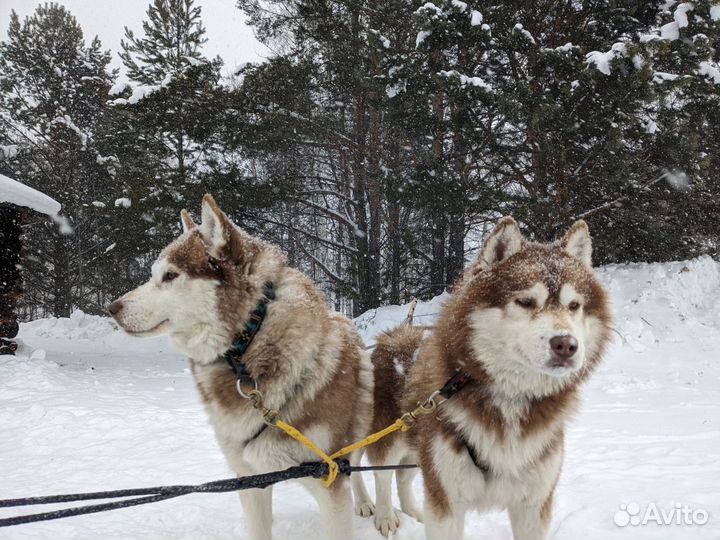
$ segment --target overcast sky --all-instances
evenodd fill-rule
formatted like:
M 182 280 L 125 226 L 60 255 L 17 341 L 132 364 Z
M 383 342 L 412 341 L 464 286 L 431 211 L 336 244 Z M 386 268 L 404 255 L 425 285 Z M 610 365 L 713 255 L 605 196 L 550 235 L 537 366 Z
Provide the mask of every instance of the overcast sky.
M 244 16 L 235 6 L 235 0 L 196 0 L 195 4 L 202 8 L 202 20 L 206 30 L 207 42 L 204 47 L 204 54 L 209 57 L 220 55 L 225 63 L 224 73 L 229 73 L 237 67 L 247 62 L 261 60 L 269 55 L 267 49 L 255 39 L 251 28 L 245 24 Z M 60 4 L 65 6 L 77 19 L 83 30 L 87 43 L 97 34 L 101 40 L 105 49 L 110 49 L 113 55 L 112 67 L 121 67 L 118 53 L 125 26 L 133 30 L 136 35 L 142 35 L 142 25 L 150 0 L 55 0 Z M 40 2 L 31 0 L 0 0 L 0 40 L 6 40 L 11 10 L 15 10 L 22 19 L 31 14 Z

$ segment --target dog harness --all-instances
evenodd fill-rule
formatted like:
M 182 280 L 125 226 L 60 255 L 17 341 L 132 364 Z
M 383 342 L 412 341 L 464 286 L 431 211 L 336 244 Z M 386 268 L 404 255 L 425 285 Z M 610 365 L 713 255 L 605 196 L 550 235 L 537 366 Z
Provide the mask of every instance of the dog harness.
M 230 347 L 222 356 L 228 363 L 240 383 L 251 384 L 254 382 L 246 366 L 242 361 L 242 357 L 250 346 L 255 336 L 259 331 L 267 312 L 267 304 L 275 298 L 274 287 L 272 282 L 266 282 L 263 288 L 263 295 L 253 312 L 251 313 L 243 331 L 235 338 Z
M 458 433 L 458 436 L 465 447 L 474 465 L 484 474 L 488 473 L 490 469 L 488 465 L 480 460 L 475 449 L 469 442 L 462 434 Z
M 254 338 L 258 333 L 267 314 L 267 304 L 275 298 L 274 286 L 272 282 L 266 282 L 263 288 L 263 295 L 250 316 L 243 330 L 233 341 L 230 348 L 221 356 L 228 364 L 235 375 L 238 382 L 238 388 L 242 385 L 256 385 L 246 366 L 241 359 L 250 346 Z M 431 399 L 441 395 L 445 400 L 450 399 L 474 380 L 462 370 L 458 370 L 443 386 L 432 395 Z M 458 432 L 458 436 L 465 447 L 472 461 L 481 472 L 486 473 L 490 470 L 488 465 L 479 460 L 477 453 L 467 440 Z M 246 443 L 246 444 L 258 438 L 265 430 L 269 424 L 265 423 Z
M 452 378 L 448 380 L 442 388 L 436 392 L 447 400 L 456 394 L 473 381 L 472 378 L 461 370 L 458 370 Z M 490 469 L 488 465 L 480 460 L 475 449 L 463 435 L 462 433 L 456 430 L 457 436 L 465 447 L 474 465 L 484 474 L 488 473 Z
M 255 336 L 259 331 L 267 312 L 267 304 L 275 298 L 274 287 L 272 282 L 266 282 L 263 288 L 263 295 L 253 312 L 251 313 L 243 331 L 235 338 L 230 347 L 221 357 L 227 362 L 235 375 L 239 385 L 254 385 L 254 381 L 242 359 L 242 357 L 250 346 Z M 267 424 L 264 422 L 260 429 L 245 442 L 246 445 L 258 438 L 267 428 Z

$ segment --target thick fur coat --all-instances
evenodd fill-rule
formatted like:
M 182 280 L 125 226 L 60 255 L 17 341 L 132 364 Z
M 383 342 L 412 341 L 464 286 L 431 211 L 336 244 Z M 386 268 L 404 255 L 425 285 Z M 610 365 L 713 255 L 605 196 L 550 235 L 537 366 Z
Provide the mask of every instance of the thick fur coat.
M 369 428 L 373 382 L 370 361 L 359 336 L 349 319 L 331 311 L 322 295 L 306 276 L 287 266 L 283 254 L 275 247 L 253 237 L 236 227 L 207 194 L 202 203 L 202 223 L 196 225 L 185 210 L 181 215 L 185 232 L 164 250 L 153 265 L 151 280 L 112 303 L 109 309 L 121 327 L 133 336 L 168 334 L 172 345 L 190 357 L 193 376 L 221 449 L 230 467 L 240 476 L 280 470 L 306 461 L 317 461 L 317 457 L 281 431 L 265 427 L 261 415 L 237 393 L 235 376 L 222 356 L 245 325 L 262 296 L 265 282 L 273 283 L 275 298 L 267 304 L 267 315 L 242 360 L 264 396 L 266 406 L 279 410 L 281 418 L 303 432 L 328 454 L 365 436 Z M 329 490 L 312 478 L 302 481 L 319 503 L 328 538 L 351 538 L 352 502 L 348 478 L 339 478 Z M 251 538 L 271 538 L 272 488 L 239 492 Z M 358 474 L 354 484 L 357 513 L 371 514 L 373 506 Z M 357 454 L 350 461 L 359 462 Z
M 383 336 L 373 354 L 377 395 L 391 393 L 397 397 L 387 403 L 376 399 L 374 418 L 385 420 L 390 406 L 393 414 L 413 408 L 461 370 L 472 378 L 472 383 L 438 407 L 435 413 L 420 418 L 412 430 L 367 453 L 372 463 L 417 462 L 421 467 L 425 488 L 424 520 L 428 539 L 462 538 L 466 511 L 476 509 L 507 508 L 516 540 L 545 538 L 551 521 L 553 493 L 562 467 L 565 424 L 577 409 L 579 385 L 593 372 L 610 340 L 611 319 L 607 295 L 591 268 L 591 242 L 586 223 L 578 221 L 558 243 L 539 244 L 526 241 L 512 218 L 503 218 L 485 243 L 476 262 L 465 273 L 442 310 L 434 330 L 425 338 L 402 327 Z M 384 535 L 397 528 L 398 520 L 389 502 L 390 475 L 382 473 L 377 478 L 376 524 Z M 381 376 L 399 358 L 409 373 L 404 382 Z M 414 500 L 404 503 L 400 496 L 402 510 L 417 516 Z M 398 489 L 402 494 L 402 481 L 398 477 Z

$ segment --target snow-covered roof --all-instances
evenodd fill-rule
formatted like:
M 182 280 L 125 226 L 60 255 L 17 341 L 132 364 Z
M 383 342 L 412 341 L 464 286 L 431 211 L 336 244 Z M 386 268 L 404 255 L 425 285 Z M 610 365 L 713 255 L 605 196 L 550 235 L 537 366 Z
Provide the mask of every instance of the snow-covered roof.
M 38 212 L 52 216 L 57 215 L 61 209 L 61 204 L 48 196 L 34 189 L 8 177 L 0 174 L 0 203 L 5 202 L 32 209 Z

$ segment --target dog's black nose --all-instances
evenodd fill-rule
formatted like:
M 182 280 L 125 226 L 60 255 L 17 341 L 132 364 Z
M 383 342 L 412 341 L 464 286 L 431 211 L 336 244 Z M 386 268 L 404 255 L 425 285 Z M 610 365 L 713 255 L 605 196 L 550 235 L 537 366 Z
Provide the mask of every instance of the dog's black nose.
M 110 315 L 114 316 L 118 313 L 123 309 L 123 305 L 121 301 L 117 300 L 108 305 L 107 310 L 110 314 Z
M 556 336 L 550 339 L 550 347 L 554 357 L 561 359 L 568 359 L 576 353 L 578 348 L 578 341 L 572 336 L 564 335 L 562 336 Z

